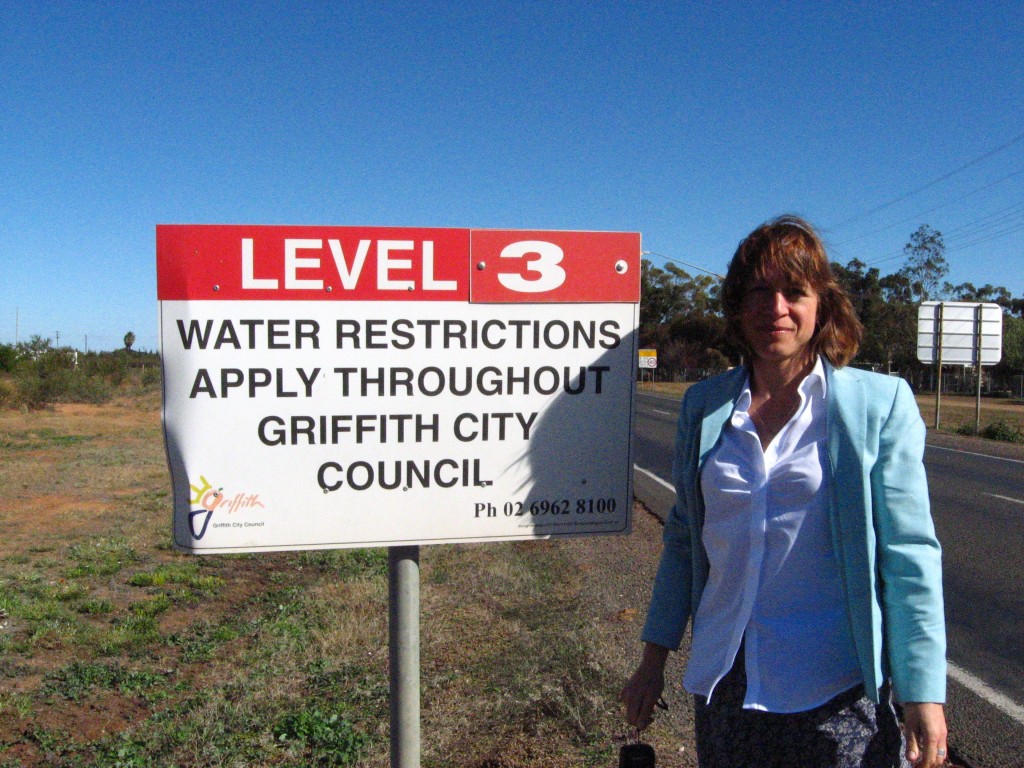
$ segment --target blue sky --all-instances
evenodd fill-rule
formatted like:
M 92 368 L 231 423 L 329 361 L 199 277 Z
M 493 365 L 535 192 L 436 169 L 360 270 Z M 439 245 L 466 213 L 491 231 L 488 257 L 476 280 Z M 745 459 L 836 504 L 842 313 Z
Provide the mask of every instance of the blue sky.
M 783 212 L 801 213 L 822 228 L 836 262 L 858 258 L 889 273 L 902 266 L 901 247 L 923 222 L 946 234 L 951 282 L 994 283 L 1024 297 L 1024 16 L 1019 3 L 654 3 L 350 2 L 320 3 L 0 2 L 0 344 L 39 335 L 84 349 L 116 349 L 129 329 L 137 335 L 136 348 L 157 349 L 154 231 L 157 223 L 232 223 L 480 227 L 641 231 L 645 249 L 721 272 L 739 240 L 759 222 Z

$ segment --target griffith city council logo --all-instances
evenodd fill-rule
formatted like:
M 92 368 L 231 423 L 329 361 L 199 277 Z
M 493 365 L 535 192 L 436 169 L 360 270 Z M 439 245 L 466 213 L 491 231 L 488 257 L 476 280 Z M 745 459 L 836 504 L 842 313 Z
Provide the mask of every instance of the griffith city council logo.
M 225 493 L 223 487 L 214 488 L 204 475 L 200 475 L 201 486 L 189 485 L 192 494 L 190 498 L 189 527 L 194 540 L 202 540 L 215 510 L 220 509 L 232 513 L 242 509 L 257 507 L 264 509 L 265 505 L 259 500 L 259 495 L 239 492 L 231 496 Z

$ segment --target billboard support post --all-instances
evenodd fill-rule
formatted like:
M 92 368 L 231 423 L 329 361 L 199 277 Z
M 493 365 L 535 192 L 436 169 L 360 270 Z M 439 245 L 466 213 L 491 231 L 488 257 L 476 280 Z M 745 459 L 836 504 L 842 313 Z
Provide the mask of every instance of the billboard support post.
M 391 767 L 396 768 L 420 768 L 420 650 L 419 627 L 420 616 L 419 585 L 419 546 L 396 546 L 388 548 L 389 600 L 389 662 Z
M 936 360 L 937 378 L 934 428 L 938 431 L 940 424 L 940 414 L 942 383 L 942 369 L 943 347 L 942 338 L 943 316 L 943 309 L 944 305 L 940 302 L 937 309 L 937 318 L 935 334 L 936 344 Z
M 982 371 L 982 364 L 983 342 L 982 330 L 983 326 L 982 319 L 982 312 L 983 308 L 981 304 L 976 307 L 975 314 L 975 326 L 976 332 L 975 336 L 976 352 L 976 417 L 975 434 L 980 433 L 981 409 Z

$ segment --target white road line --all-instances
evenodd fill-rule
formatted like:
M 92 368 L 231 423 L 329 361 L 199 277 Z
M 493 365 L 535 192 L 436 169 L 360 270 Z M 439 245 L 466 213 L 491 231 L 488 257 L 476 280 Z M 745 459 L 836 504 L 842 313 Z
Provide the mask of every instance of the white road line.
M 675 493 L 675 489 L 672 484 L 666 481 L 650 471 L 634 464 L 634 470 L 642 473 L 659 483 L 674 494 Z
M 987 684 L 951 662 L 947 662 L 947 670 L 948 676 L 980 697 L 1019 723 L 1024 725 L 1024 707 L 1018 704 L 1003 694 L 997 691 Z
M 670 401 L 677 404 L 681 402 L 681 396 L 675 397 L 662 395 L 654 393 L 642 392 L 637 392 L 638 396 L 664 400 Z
M 988 454 L 979 453 L 943 447 L 931 444 L 927 444 L 928 448 L 953 452 L 992 459 L 1010 462 L 1013 463 L 1024 464 L 1024 460 L 1020 460 L 995 456 Z
M 986 495 L 1002 500 L 1020 504 L 1024 504 L 1024 500 L 1014 498 L 986 492 L 985 496 Z
M 952 662 L 947 661 L 947 672 L 949 677 L 975 694 L 1019 723 L 1024 725 L 1024 707 L 1018 704 L 1008 697 L 994 689 L 986 683 Z M 675 490 L 672 485 L 650 471 L 634 463 L 634 470 L 647 476 L 674 493 Z M 1020 503 L 1024 502 L 1016 499 L 1007 499 Z M 997 496 L 997 498 L 1008 498 Z
M 1024 708 L 1011 698 L 999 692 L 987 683 L 977 678 L 966 670 L 958 667 L 951 662 L 946 662 L 946 673 L 955 681 L 987 701 L 996 709 L 1005 713 L 1024 726 Z M 649 470 L 634 463 L 633 469 L 645 475 L 669 489 L 673 493 L 677 493 L 671 482 L 667 482 Z M 988 494 L 998 499 L 1003 499 L 1020 504 L 1024 504 L 1022 500 Z

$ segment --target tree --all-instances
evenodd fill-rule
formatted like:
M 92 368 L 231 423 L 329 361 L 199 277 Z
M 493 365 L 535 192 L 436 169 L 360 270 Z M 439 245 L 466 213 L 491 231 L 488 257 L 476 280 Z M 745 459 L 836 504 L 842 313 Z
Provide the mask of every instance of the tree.
M 1016 374 L 1024 373 L 1024 318 L 1009 316 L 1003 316 L 1004 328 L 1002 362 L 1009 371 Z
M 52 342 L 49 338 L 44 338 L 38 335 L 31 335 L 28 342 L 19 342 L 16 346 L 19 357 L 28 359 L 34 361 L 39 359 L 44 355 L 53 349 Z
M 688 272 L 672 264 L 667 264 L 664 269 L 653 266 L 646 258 L 642 261 L 640 327 L 654 327 L 671 321 L 681 315 L 713 311 L 717 293 L 717 280 L 707 276 L 692 277 Z
M 954 286 L 947 282 L 943 292 L 956 301 L 987 303 L 996 303 L 1006 308 L 1010 307 L 1013 301 L 1012 296 L 1004 286 L 994 286 L 987 284 L 978 289 L 973 283 L 967 282 Z
M 945 246 L 941 233 L 925 224 L 920 226 L 911 236 L 909 242 L 903 247 L 907 261 L 900 274 L 905 275 L 910 284 L 913 302 L 917 303 L 938 298 L 939 288 L 949 269 L 945 256 Z
M 8 344 L 0 344 L 0 372 L 13 372 L 18 359 L 18 353 L 14 345 Z
M 131 353 L 131 349 L 134 344 L 136 340 L 136 336 L 132 331 L 128 331 L 124 337 L 124 345 L 127 351 Z
M 668 264 L 663 268 L 655 267 L 647 259 L 642 262 L 639 332 L 640 346 L 658 349 L 659 372 L 672 376 L 698 371 L 703 375 L 724 368 L 721 351 L 724 345 L 724 321 L 719 312 L 718 281 L 708 276 L 693 276 L 673 264 Z
M 861 362 L 877 363 L 884 362 L 884 357 L 879 354 L 877 349 L 870 347 L 874 337 L 872 332 L 885 308 L 885 300 L 883 296 L 883 289 L 878 269 L 873 267 L 868 269 L 866 263 L 854 258 L 844 267 L 838 264 L 832 264 L 833 272 L 848 294 L 855 311 L 865 329 L 865 339 L 857 359 Z

